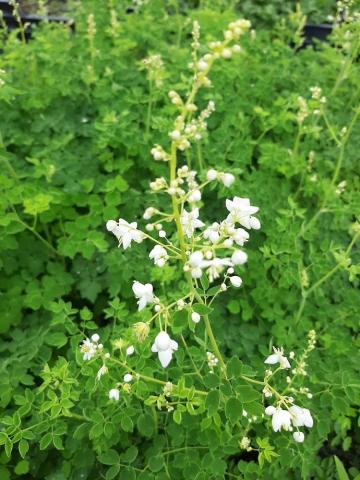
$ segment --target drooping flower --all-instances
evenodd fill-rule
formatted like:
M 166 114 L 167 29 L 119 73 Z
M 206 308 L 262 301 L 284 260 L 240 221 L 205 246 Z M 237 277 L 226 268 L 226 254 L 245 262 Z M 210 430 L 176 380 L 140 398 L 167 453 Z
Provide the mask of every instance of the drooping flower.
M 274 364 L 279 363 L 282 369 L 283 368 L 284 369 L 291 368 L 291 366 L 287 358 L 287 357 L 284 356 L 284 352 L 282 348 L 276 349 L 278 348 L 273 347 L 273 349 L 274 353 L 267 357 L 264 363 L 269 364 Z
M 145 237 L 144 233 L 137 229 L 137 223 L 133 222 L 129 224 L 126 220 L 120 218 L 118 223 L 113 220 L 108 221 L 106 225 L 107 230 L 112 232 L 117 238 L 119 242 L 119 246 L 121 246 L 126 250 L 130 246 L 132 241 L 134 241 L 137 243 L 141 243 Z
M 91 341 L 95 343 L 98 343 L 100 339 L 100 338 L 99 334 L 96 333 L 91 336 Z
M 234 224 L 239 223 L 243 226 L 248 229 L 259 229 L 261 225 L 258 219 L 252 215 L 259 211 L 259 207 L 251 206 L 248 198 L 234 197 L 233 200 L 226 199 L 226 209 L 230 212 L 226 220 Z
M 153 288 L 152 284 L 148 283 L 146 284 L 142 284 L 138 281 L 134 281 L 132 288 L 136 298 L 138 298 L 138 303 L 137 301 L 139 311 L 143 310 L 148 304 L 152 304 L 154 301 Z
M 164 248 L 160 245 L 155 245 L 151 251 L 149 255 L 150 259 L 154 260 L 154 264 L 158 266 L 159 267 L 163 267 L 168 259 L 169 257 L 165 248 Z
M 271 406 L 266 407 L 265 412 L 265 414 L 271 416 L 276 412 L 276 408 L 275 407 L 270 405 Z
M 240 250 L 235 250 L 232 255 L 231 257 L 231 261 L 232 261 L 234 265 L 241 265 L 247 262 L 248 257 L 246 253 Z
M 171 361 L 174 350 L 175 352 L 178 348 L 178 343 L 170 338 L 170 337 L 165 331 L 161 331 L 157 335 L 153 344 L 151 348 L 152 352 L 158 353 L 158 357 L 161 364 L 163 368 L 167 367 Z
M 204 223 L 200 220 L 198 219 L 199 215 L 199 208 L 195 208 L 191 210 L 193 211 L 188 212 L 184 209 L 182 212 L 180 217 L 180 221 L 184 230 L 185 235 L 189 238 L 191 238 L 196 228 L 200 228 L 204 226 Z
M 130 373 L 128 373 L 124 375 L 123 380 L 124 382 L 128 383 L 132 381 L 133 377 Z
M 220 173 L 219 176 L 219 178 L 224 185 L 225 187 L 229 188 L 235 181 L 235 177 L 233 174 L 227 173 Z
M 281 409 L 282 408 L 277 408 L 275 412 L 272 415 L 272 427 L 275 432 L 281 431 L 282 430 L 286 430 L 286 431 L 290 430 L 291 426 L 291 416 L 289 412 L 289 411 Z
M 299 443 L 303 443 L 304 441 L 304 433 L 299 431 L 297 431 L 293 433 L 293 437 L 295 441 Z
M 116 388 L 114 388 L 110 390 L 108 395 L 110 400 L 119 401 L 120 395 L 120 391 Z
M 191 275 L 194 278 L 201 278 L 202 274 L 202 266 L 204 261 L 203 258 L 203 253 L 200 251 L 195 251 L 190 255 L 188 263 L 189 267 L 190 267 Z
M 292 405 L 289 409 L 292 418 L 292 422 L 295 427 L 299 427 L 304 426 L 311 428 L 313 427 L 313 419 L 309 410 L 305 408 L 302 408 L 296 405 Z

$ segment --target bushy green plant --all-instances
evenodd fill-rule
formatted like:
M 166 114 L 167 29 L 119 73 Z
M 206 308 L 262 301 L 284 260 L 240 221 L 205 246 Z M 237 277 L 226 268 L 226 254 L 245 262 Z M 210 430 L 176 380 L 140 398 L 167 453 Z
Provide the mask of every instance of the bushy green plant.
M 356 16 L 335 30 L 332 42 L 318 50 L 293 50 L 291 46 L 299 42 L 297 27 L 303 20 L 299 13 L 270 32 L 253 32 L 241 37 L 241 53 L 214 63 L 210 74 L 213 87 L 200 89 L 196 104 L 200 113 L 213 100 L 216 106 L 193 148 L 178 151 L 178 167 L 186 165 L 205 181 L 210 169 L 235 175 L 234 184 L 217 173 L 219 190 L 213 188 L 202 198 L 201 219 L 222 219 L 226 216 L 225 199 L 241 195 L 260 207 L 261 230 L 251 235 L 246 266 L 236 267 L 243 281 L 240 289 L 220 292 L 221 282 L 208 285 L 209 275 L 203 275 L 183 305 L 176 302 L 188 293 L 182 270 L 171 260 L 155 268 L 149 258 L 148 240 L 123 251 L 105 229 L 107 220 L 120 218 L 137 222 L 136 229 L 157 236 L 144 228 L 142 214 L 149 205 L 174 216 L 169 192 L 155 200 L 148 187 L 155 177 L 165 177 L 174 158 L 169 132 L 174 143 L 185 140 L 174 133 L 174 119 L 185 103 L 193 75 L 188 73 L 190 35 L 194 20 L 201 25 L 202 46 L 218 40 L 226 26 L 236 18 L 232 10 L 189 9 L 181 16 L 175 2 L 168 6 L 154 0 L 126 15 L 126 4 L 87 2 L 77 11 L 75 35 L 67 25 L 41 24 L 30 43 L 24 44 L 16 31 L 4 37 L 0 94 L 3 117 L 1 128 L 1 267 L 0 292 L 2 342 L 1 391 L 1 478 L 71 479 L 86 478 L 264 478 L 355 478 L 360 470 L 354 453 L 359 446 L 358 413 L 360 402 L 358 339 L 358 253 L 355 246 L 359 235 L 358 118 L 360 113 L 358 80 L 359 26 Z M 276 403 L 276 395 L 283 393 L 310 410 L 315 422 L 302 444 L 295 442 L 290 432 L 273 432 L 264 408 Z M 136 313 L 133 280 L 154 285 L 163 324 L 147 326 L 152 314 L 148 308 Z M 165 371 L 150 349 L 159 330 L 166 324 L 178 347 Z M 275 346 L 283 346 L 295 372 L 282 369 L 269 386 L 264 362 Z M 177 257 L 178 240 L 170 235 L 169 218 L 160 221 Z M 193 312 L 202 317 L 198 325 L 191 319 Z M 123 231 L 117 233 L 124 246 Z M 207 54 L 201 45 L 198 55 Z

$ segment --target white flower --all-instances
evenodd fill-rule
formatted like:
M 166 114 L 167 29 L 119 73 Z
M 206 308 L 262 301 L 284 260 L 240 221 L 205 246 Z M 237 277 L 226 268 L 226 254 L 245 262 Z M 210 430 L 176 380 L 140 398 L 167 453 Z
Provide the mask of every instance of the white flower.
M 199 202 L 201 199 L 202 198 L 200 190 L 194 190 L 189 194 L 188 201 L 190 203 Z
M 134 347 L 135 346 L 131 345 L 126 349 L 126 355 L 129 356 L 133 355 L 135 351 Z
M 304 433 L 302 432 L 297 431 L 293 433 L 293 437 L 296 442 L 301 443 L 304 441 Z
M 190 267 L 192 277 L 195 278 L 201 278 L 202 274 L 203 257 L 203 253 L 200 251 L 196 251 L 190 255 L 188 263 Z
M 241 246 L 245 245 L 243 244 L 248 241 L 249 237 L 249 233 L 245 230 L 241 228 L 237 228 L 239 229 L 234 229 L 234 231 L 231 236 L 237 245 Z
M 135 241 L 137 243 L 141 243 L 145 237 L 143 232 L 137 230 L 137 223 L 133 222 L 129 224 L 126 220 L 120 218 L 118 224 L 113 220 L 108 221 L 106 225 L 107 230 L 112 232 L 117 238 L 119 242 L 119 246 L 123 246 L 125 251 L 131 245 L 131 241 Z
M 237 288 L 239 288 L 240 287 L 242 283 L 242 279 L 238 276 L 231 276 L 230 279 L 230 281 L 232 285 L 233 286 Z
M 82 354 L 83 352 L 83 360 L 88 361 L 92 359 L 96 353 L 97 347 L 97 345 L 93 343 L 90 339 L 86 338 L 82 343 L 81 347 L 80 345 L 80 350 Z
M 135 281 L 134 282 L 132 288 L 133 291 L 135 295 L 135 297 L 139 299 L 138 303 L 137 301 L 139 311 L 143 310 L 146 306 L 148 304 L 154 303 L 153 287 L 150 283 L 144 284 L 139 283 L 141 282 Z
M 118 389 L 116 388 L 114 388 L 110 390 L 108 395 L 110 400 L 119 401 L 120 395 L 120 393 Z
M 231 267 L 232 265 L 231 259 L 226 257 L 227 258 L 218 258 L 216 257 L 211 260 L 204 260 L 201 265 L 201 268 L 208 268 L 207 273 L 209 277 L 209 281 L 212 282 L 216 279 L 219 278 L 220 274 L 224 269 L 226 267 Z
M 168 259 L 169 257 L 167 253 L 166 249 L 159 245 L 155 245 L 153 249 L 151 251 L 149 255 L 150 259 L 154 260 L 154 264 L 158 266 L 159 267 L 163 267 Z
M 246 253 L 240 250 L 235 250 L 233 254 L 232 253 L 231 261 L 232 261 L 234 265 L 241 265 L 247 262 L 248 257 Z
M 267 406 L 265 410 L 265 414 L 271 416 L 276 412 L 276 408 L 273 406 Z
M 280 408 L 277 408 L 275 412 L 272 415 L 272 427 L 275 432 L 277 432 L 283 429 L 287 431 L 290 430 L 291 426 L 291 416 L 289 412 Z
M 124 375 L 123 380 L 124 382 L 128 383 L 132 381 L 133 377 L 130 373 L 128 373 Z
M 239 223 L 243 226 L 248 229 L 260 229 L 260 223 L 257 218 L 252 216 L 255 213 L 260 209 L 254 206 L 250 206 L 250 200 L 247 198 L 234 197 L 233 200 L 226 199 L 226 207 L 230 213 L 227 218 L 227 221 L 234 224 Z
M 289 411 L 292 418 L 292 422 L 295 427 L 299 427 L 304 426 L 311 428 L 313 427 L 313 419 L 309 410 L 305 408 L 302 408 L 296 405 L 294 405 L 289 408 Z
M 91 341 L 95 343 L 98 343 L 100 339 L 100 336 L 96 333 L 91 336 Z
M 220 237 L 219 230 L 220 226 L 219 223 L 215 222 L 213 224 L 206 229 L 203 233 L 203 237 L 206 239 L 210 240 L 211 243 L 216 243 L 219 241 Z
M 191 318 L 194 323 L 199 323 L 201 319 L 201 317 L 197 312 L 193 312 L 191 315 Z
M 224 185 L 224 186 L 228 188 L 233 184 L 235 180 L 235 176 L 233 174 L 227 173 L 222 173 L 224 174 L 220 174 L 220 179 Z
M 199 210 L 198 208 L 194 208 L 191 212 L 188 212 L 184 209 L 181 215 L 180 220 L 181 223 L 184 230 L 185 235 L 189 238 L 191 238 L 196 228 L 204 227 L 204 223 L 200 220 L 198 218 L 199 214 Z
M 283 349 L 282 348 L 278 349 L 274 347 L 273 346 L 274 353 L 267 357 L 264 363 L 269 364 L 274 364 L 279 363 L 281 367 L 281 368 L 285 369 L 287 368 L 291 368 L 291 366 L 287 358 L 283 355 L 284 353 Z
M 158 357 L 161 364 L 163 368 L 166 368 L 169 364 L 172 358 L 173 351 L 175 351 L 178 349 L 178 345 L 176 341 L 172 340 L 168 334 L 164 331 L 160 331 L 156 337 L 154 343 L 151 348 L 152 352 L 158 353 Z
M 217 179 L 218 172 L 214 169 L 210 169 L 210 171 L 209 169 L 207 173 L 206 177 L 207 175 L 207 180 L 209 181 L 213 181 Z

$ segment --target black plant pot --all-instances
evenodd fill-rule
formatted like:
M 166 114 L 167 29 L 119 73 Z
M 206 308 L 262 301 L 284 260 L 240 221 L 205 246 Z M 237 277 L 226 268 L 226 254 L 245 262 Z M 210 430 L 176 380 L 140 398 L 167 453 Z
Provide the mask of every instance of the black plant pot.
M 321 41 L 327 41 L 327 37 L 332 33 L 333 27 L 331 24 L 306 24 L 303 30 L 303 34 L 304 42 L 303 47 L 309 46 L 314 44 L 316 40 Z

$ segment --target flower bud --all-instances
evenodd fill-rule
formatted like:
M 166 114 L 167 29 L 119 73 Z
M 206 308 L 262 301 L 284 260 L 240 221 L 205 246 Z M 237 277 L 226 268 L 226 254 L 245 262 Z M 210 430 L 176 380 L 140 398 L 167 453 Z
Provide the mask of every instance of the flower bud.
M 201 319 L 200 315 L 196 312 L 194 312 L 191 314 L 191 318 L 194 323 L 199 323 Z
M 231 278 L 230 276 L 230 281 L 232 285 L 233 286 L 237 288 L 239 288 L 240 287 L 242 283 L 242 279 L 238 276 L 232 276 Z

